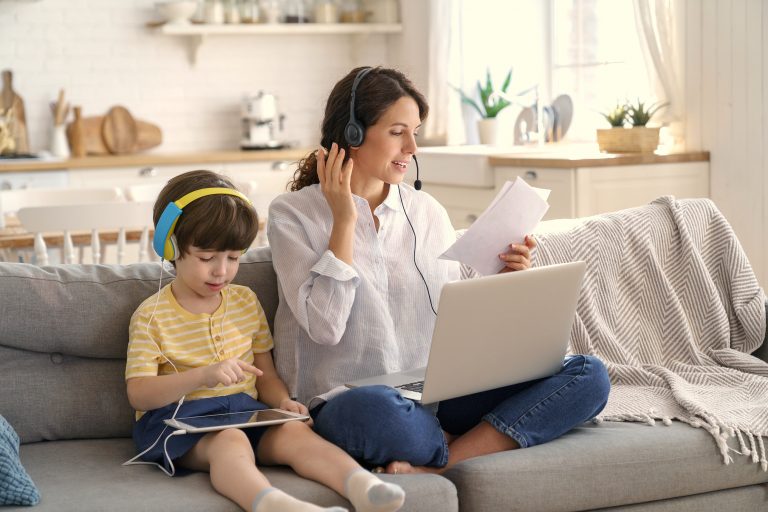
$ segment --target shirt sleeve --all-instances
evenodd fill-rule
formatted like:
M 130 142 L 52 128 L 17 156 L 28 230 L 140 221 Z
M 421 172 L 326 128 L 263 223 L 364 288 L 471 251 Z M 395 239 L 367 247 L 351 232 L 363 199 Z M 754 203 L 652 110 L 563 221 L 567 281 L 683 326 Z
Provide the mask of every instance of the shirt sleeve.
M 140 309 L 132 315 L 129 327 L 129 341 L 128 345 L 125 376 L 126 380 L 134 377 L 157 376 L 161 357 L 159 348 L 156 341 L 160 338 L 155 324 L 149 324 L 149 315 Z
M 360 282 L 359 274 L 353 267 L 338 259 L 326 246 L 319 250 L 312 247 L 307 230 L 324 228 L 308 220 L 305 224 L 285 210 L 291 207 L 273 202 L 268 217 L 267 233 L 273 256 L 273 265 L 286 303 L 297 322 L 317 344 L 334 345 L 338 343 L 346 330 L 346 325 L 354 303 L 356 290 Z

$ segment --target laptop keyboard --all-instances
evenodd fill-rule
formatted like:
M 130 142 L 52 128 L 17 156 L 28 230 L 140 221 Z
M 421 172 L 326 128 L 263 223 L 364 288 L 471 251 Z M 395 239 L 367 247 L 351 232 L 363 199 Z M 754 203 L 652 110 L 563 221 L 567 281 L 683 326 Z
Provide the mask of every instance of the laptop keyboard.
M 403 385 L 395 386 L 396 389 L 402 389 L 408 391 L 420 393 L 424 392 L 423 391 L 423 387 L 424 381 L 419 381 L 415 382 L 409 383 Z

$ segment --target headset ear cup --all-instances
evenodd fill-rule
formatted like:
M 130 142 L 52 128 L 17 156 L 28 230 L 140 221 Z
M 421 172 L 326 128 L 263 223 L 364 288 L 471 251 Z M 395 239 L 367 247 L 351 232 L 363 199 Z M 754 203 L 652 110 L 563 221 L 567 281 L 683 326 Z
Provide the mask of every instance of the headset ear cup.
M 180 253 L 177 240 L 174 234 L 171 234 L 168 240 L 168 245 L 166 249 L 166 255 L 165 259 L 169 261 L 175 261 L 178 257 Z
M 345 134 L 345 138 L 348 144 L 353 147 L 359 146 L 362 144 L 364 137 L 364 131 L 361 126 L 357 122 L 350 120 L 345 127 L 344 134 Z

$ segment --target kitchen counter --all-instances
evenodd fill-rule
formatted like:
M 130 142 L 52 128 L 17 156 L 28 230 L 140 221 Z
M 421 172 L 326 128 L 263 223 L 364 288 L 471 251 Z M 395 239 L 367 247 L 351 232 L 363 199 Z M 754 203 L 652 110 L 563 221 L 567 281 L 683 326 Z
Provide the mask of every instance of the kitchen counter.
M 538 153 L 519 153 L 497 154 L 489 156 L 489 165 L 494 166 L 532 166 L 548 168 L 564 168 L 593 167 L 671 163 L 692 162 L 709 162 L 709 152 L 703 151 L 668 153 L 632 153 L 614 154 L 594 152 L 575 152 L 570 154 L 566 153 L 561 154 L 544 152 Z
M 194 153 L 144 153 L 125 155 L 90 156 L 81 158 L 59 159 L 10 159 L 0 160 L 0 173 L 60 170 L 70 170 L 104 168 L 169 165 L 178 165 L 208 163 L 227 163 L 277 161 L 296 161 L 313 151 L 305 148 L 289 149 L 250 151 L 213 151 Z
M 455 227 L 460 228 L 467 227 L 483 212 L 507 181 L 523 178 L 531 186 L 551 190 L 549 201 L 550 207 L 544 219 L 582 217 L 642 205 L 662 195 L 673 195 L 677 197 L 709 197 L 709 153 L 705 151 L 658 153 L 609 154 L 599 152 L 596 144 L 549 144 L 544 146 L 461 146 L 420 148 L 418 155 L 423 188 L 445 206 Z

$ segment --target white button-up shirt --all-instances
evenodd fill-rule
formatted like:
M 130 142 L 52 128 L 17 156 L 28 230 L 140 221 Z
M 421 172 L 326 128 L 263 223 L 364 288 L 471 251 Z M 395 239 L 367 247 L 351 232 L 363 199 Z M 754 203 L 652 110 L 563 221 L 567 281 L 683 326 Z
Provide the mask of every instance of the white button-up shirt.
M 356 379 L 426 366 L 435 319 L 419 269 L 424 276 L 436 310 L 442 285 L 470 273 L 456 262 L 437 259 L 457 238 L 445 209 L 432 197 L 403 183 L 399 187 L 392 185 L 386 200 L 374 210 L 380 226 L 377 232 L 368 202 L 361 197 L 353 196 L 359 214 L 354 235 L 353 266 L 341 261 L 327 248 L 333 224 L 332 212 L 318 184 L 279 196 L 270 206 L 267 231 L 278 281 L 279 304 L 274 324 L 275 360 L 277 369 L 293 396 L 307 405 L 313 397 L 328 399 L 344 389 L 343 384 Z M 417 269 L 414 263 L 414 235 L 406 217 L 406 212 L 415 230 Z

